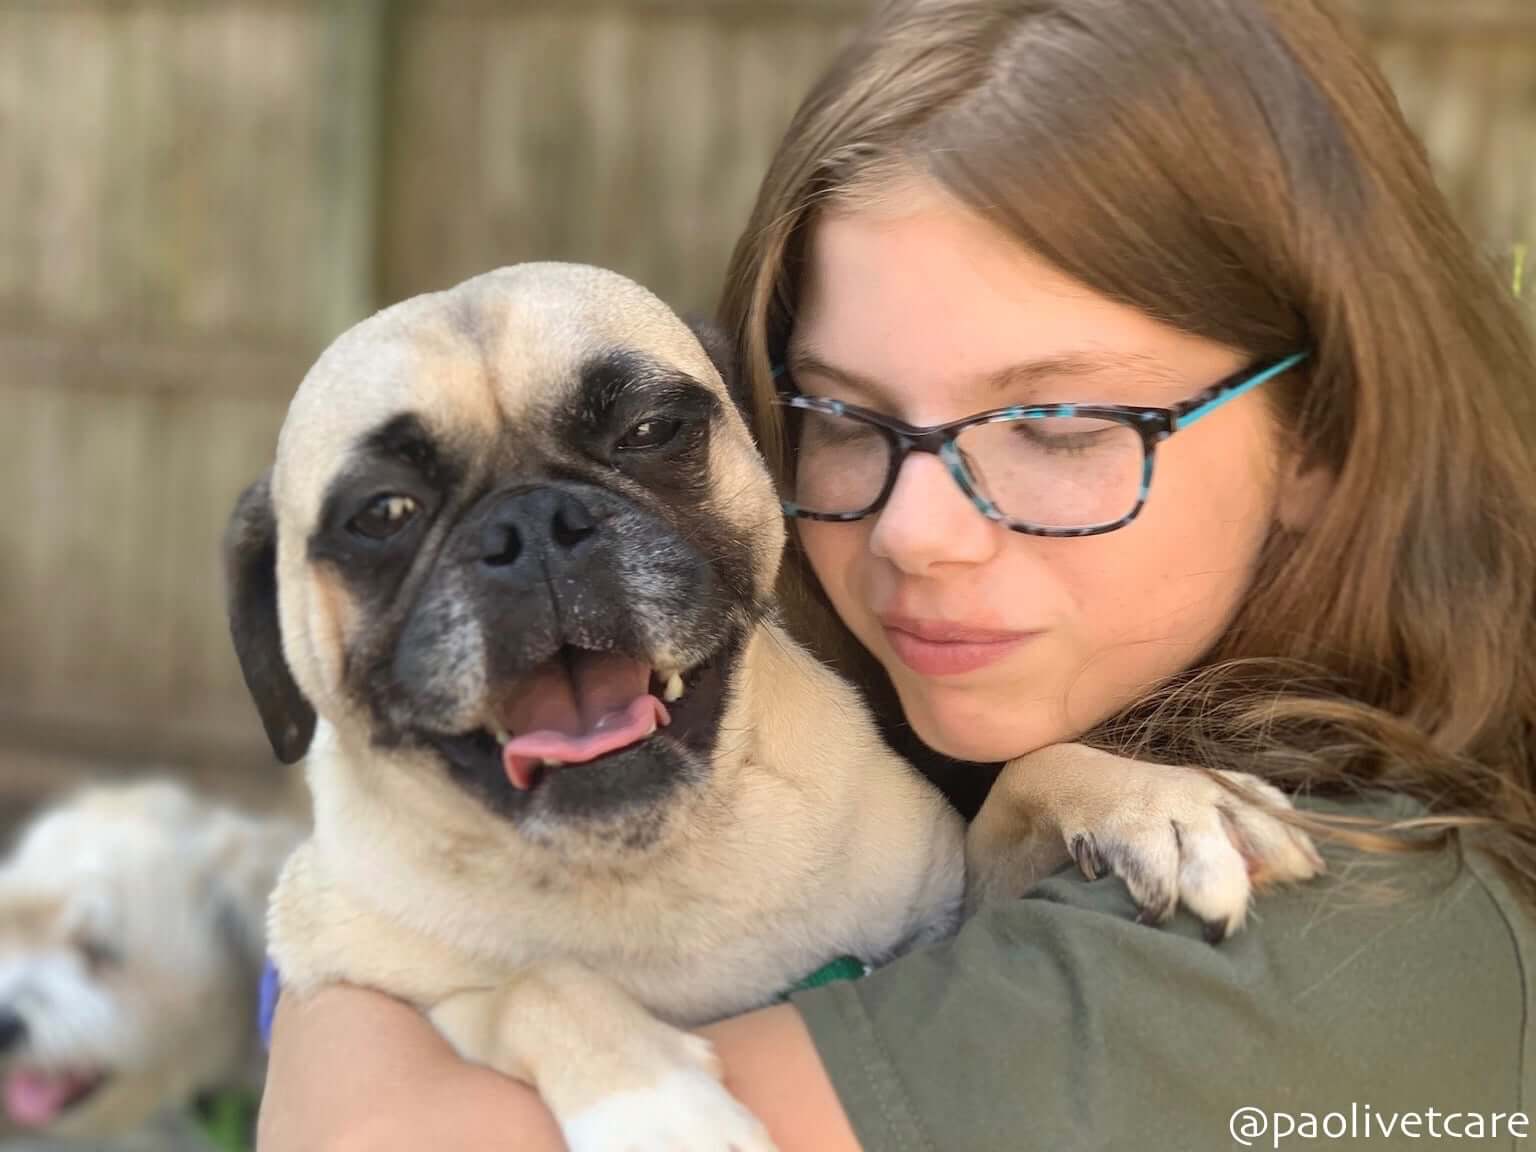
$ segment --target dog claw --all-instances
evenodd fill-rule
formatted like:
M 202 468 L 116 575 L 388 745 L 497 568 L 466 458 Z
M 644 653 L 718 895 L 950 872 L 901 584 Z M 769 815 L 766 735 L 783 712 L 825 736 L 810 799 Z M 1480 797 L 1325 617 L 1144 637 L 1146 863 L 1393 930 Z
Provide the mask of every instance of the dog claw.
M 1070 843 L 1070 851 L 1081 873 L 1090 881 L 1098 880 L 1104 873 L 1104 864 L 1091 837 L 1084 833 L 1073 837 Z

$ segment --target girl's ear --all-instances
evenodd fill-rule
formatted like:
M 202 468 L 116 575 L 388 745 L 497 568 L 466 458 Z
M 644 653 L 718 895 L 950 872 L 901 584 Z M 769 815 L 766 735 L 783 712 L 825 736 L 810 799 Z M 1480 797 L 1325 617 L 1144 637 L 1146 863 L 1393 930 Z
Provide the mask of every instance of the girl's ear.
M 1282 460 L 1276 509 L 1276 516 L 1282 528 L 1293 533 L 1304 533 L 1311 525 L 1333 491 L 1335 478 L 1328 468 L 1320 464 L 1307 462 L 1304 453 L 1290 450 Z

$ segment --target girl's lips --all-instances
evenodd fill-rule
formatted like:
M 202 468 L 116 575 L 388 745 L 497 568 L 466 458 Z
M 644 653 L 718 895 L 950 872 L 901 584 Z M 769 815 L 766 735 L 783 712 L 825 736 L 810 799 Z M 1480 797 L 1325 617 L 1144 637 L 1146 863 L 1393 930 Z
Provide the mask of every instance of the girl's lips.
M 940 621 L 929 621 L 885 615 L 881 620 L 887 642 L 900 660 L 918 674 L 930 676 L 958 675 L 984 667 L 1003 659 L 1040 633 L 977 628 Z

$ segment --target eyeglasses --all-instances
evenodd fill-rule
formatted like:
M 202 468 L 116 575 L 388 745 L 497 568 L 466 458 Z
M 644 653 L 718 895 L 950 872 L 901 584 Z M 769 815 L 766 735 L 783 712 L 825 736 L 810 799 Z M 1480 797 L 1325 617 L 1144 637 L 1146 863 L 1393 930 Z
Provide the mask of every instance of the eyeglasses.
M 1000 408 L 938 426 L 920 427 L 835 399 L 794 394 L 780 396 L 795 454 L 780 492 L 784 513 L 789 517 L 832 522 L 853 522 L 879 512 L 893 492 L 902 463 L 912 451 L 937 455 L 981 514 L 1019 533 L 1052 537 L 1083 537 L 1111 532 L 1132 522 L 1144 506 L 1150 489 L 1156 446 L 1179 430 L 1305 361 L 1310 353 L 1302 352 L 1272 363 L 1251 365 L 1172 408 L 1068 404 Z

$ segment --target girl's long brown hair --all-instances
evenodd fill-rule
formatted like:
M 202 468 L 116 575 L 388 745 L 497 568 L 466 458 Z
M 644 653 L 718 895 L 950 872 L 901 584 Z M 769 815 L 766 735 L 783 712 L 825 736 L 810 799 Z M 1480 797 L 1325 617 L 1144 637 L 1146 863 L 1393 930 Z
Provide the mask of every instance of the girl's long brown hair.
M 1242 609 L 1208 658 L 1087 737 L 1135 755 L 1251 770 L 1292 788 L 1324 792 L 1379 786 L 1414 795 L 1430 807 L 1436 844 L 1470 828 L 1536 902 L 1536 359 L 1509 290 L 1455 222 L 1420 146 L 1358 36 L 1312 0 L 897 0 L 872 18 L 802 105 L 771 167 L 729 273 L 720 319 L 736 337 L 754 397 L 756 432 L 774 468 L 787 461 L 770 367 L 787 342 L 809 230 L 818 211 L 914 176 L 935 186 L 1095 291 L 1187 332 L 1268 358 L 1310 347 L 1308 368 L 1271 387 L 1280 421 L 1308 462 L 1332 473 L 1333 493 L 1304 534 L 1274 529 Z M 785 604 L 805 640 L 877 691 L 878 675 L 833 618 L 804 563 L 793 553 L 785 570 Z M 1367 846 L 1390 849 L 1398 839 L 1365 835 Z

